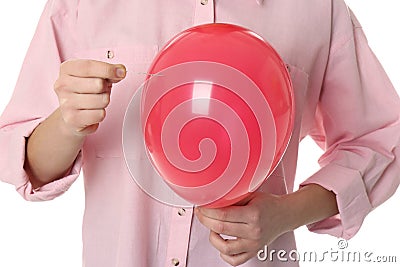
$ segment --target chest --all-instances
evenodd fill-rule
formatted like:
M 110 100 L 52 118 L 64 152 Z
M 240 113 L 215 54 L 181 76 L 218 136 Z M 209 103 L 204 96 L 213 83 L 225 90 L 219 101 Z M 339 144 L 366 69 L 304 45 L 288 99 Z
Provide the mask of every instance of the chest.
M 81 1 L 76 23 L 78 48 L 70 57 L 87 58 L 114 63 L 122 63 L 128 68 L 127 78 L 112 90 L 111 103 L 107 111 L 107 117 L 96 134 L 90 137 L 98 154 L 121 156 L 123 152 L 121 143 L 122 129 L 125 112 L 131 98 L 140 87 L 145 78 L 145 74 L 156 54 L 174 35 L 194 25 L 199 16 L 205 16 L 206 20 L 236 24 L 250 29 L 260 35 L 274 47 L 286 63 L 293 83 L 296 107 L 295 130 L 294 139 L 298 142 L 311 127 L 323 78 L 323 71 L 315 73 L 314 69 L 324 69 L 324 60 L 328 55 L 330 27 L 329 23 L 330 1 L 318 1 L 314 0 L 302 1 L 281 0 L 277 1 L 264 1 L 264 5 L 258 5 L 255 1 L 231 0 L 233 1 L 219 0 L 214 4 L 200 5 L 195 1 L 119 1 Z M 105 142 L 102 140 L 110 140 L 110 136 L 115 137 L 110 141 Z M 100 12 L 103 16 L 93 15 Z M 313 9 L 308 8 L 314 5 Z

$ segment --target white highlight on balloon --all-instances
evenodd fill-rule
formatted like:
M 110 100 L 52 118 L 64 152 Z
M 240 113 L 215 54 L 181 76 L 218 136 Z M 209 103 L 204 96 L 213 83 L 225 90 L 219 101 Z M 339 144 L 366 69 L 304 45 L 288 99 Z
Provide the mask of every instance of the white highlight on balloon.
M 212 90 L 212 83 L 199 81 L 195 81 L 193 85 L 193 99 L 206 99 L 204 100 L 210 99 Z M 202 102 L 193 103 L 192 108 L 192 112 L 196 114 L 205 115 L 209 113 L 210 102 L 208 101 L 200 101 Z

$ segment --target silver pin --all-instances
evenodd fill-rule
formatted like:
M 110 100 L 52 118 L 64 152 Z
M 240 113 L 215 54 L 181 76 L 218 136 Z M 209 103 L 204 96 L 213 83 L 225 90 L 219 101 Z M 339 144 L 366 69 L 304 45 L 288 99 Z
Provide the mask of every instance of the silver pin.
M 154 74 L 143 72 L 138 72 L 135 74 L 142 75 L 157 76 L 162 77 L 160 76 L 165 76 L 161 74 Z

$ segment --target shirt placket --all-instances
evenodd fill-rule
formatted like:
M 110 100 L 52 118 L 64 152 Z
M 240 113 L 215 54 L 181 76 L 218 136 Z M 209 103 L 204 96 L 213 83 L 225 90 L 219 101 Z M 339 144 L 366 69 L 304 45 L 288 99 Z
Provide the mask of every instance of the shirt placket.
M 214 0 L 194 0 L 196 1 L 194 17 L 194 24 L 197 25 L 216 22 L 215 21 L 215 20 Z
M 165 267 L 177 266 L 181 267 L 186 266 L 190 233 L 193 213 L 193 208 L 173 208 L 172 211 L 170 225 L 170 229 L 168 241 L 167 255 L 166 260 Z
M 168 246 L 165 267 L 177 266 L 181 267 L 186 266 L 188 251 L 190 233 L 193 214 L 193 208 L 173 208 L 171 216 L 169 237 L 168 240 Z M 196 0 L 194 16 L 194 25 L 198 25 L 215 22 L 214 9 L 214 0 Z

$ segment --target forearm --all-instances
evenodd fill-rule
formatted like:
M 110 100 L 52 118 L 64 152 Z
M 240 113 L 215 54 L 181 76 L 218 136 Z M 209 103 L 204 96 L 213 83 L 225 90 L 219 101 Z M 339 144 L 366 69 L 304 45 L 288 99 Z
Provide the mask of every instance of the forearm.
M 24 167 L 30 177 L 31 182 L 35 188 L 39 187 L 60 178 L 64 176 L 71 167 L 80 151 L 84 141 L 84 136 L 76 135 L 66 128 L 61 116 L 60 112 L 58 109 L 38 126 L 27 140 L 26 153 L 26 158 Z
M 316 184 L 311 184 L 301 188 L 295 192 L 281 197 L 284 202 L 285 208 L 287 212 L 286 216 L 289 220 L 290 224 L 290 229 L 293 230 L 301 226 L 317 222 L 332 216 L 338 214 L 338 210 L 335 193 L 324 188 Z

